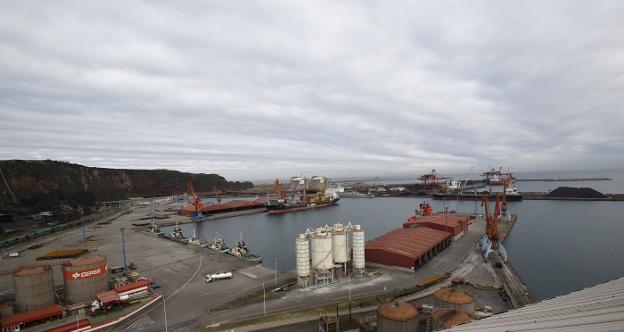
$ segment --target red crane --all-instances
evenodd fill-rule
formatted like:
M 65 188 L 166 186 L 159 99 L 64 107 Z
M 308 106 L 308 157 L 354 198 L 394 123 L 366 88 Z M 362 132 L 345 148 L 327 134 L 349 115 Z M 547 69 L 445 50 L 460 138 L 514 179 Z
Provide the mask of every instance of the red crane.
M 285 199 L 287 195 L 286 196 L 286 192 L 282 186 L 279 181 L 279 179 L 275 179 L 274 183 L 274 187 L 276 194 L 277 195 L 279 199 Z
M 486 222 L 485 229 L 485 233 L 480 242 L 481 250 L 486 260 L 489 254 L 493 251 L 498 251 L 502 259 L 506 261 L 507 257 L 506 251 L 500 242 L 500 235 L 498 226 L 501 207 L 499 196 L 498 192 L 496 195 L 496 204 L 494 213 L 490 215 L 488 203 L 488 195 L 484 194 L 482 198 L 482 206 L 484 207 L 484 211 Z
M 449 179 L 448 177 L 444 177 L 439 174 L 434 168 L 431 173 L 428 173 L 421 176 L 419 178 L 423 183 L 423 190 L 421 191 L 428 192 L 435 192 L 443 188 L 440 187 L 444 184 L 444 180 Z
M 190 181 L 188 182 L 187 183 L 187 189 L 188 193 L 192 198 L 193 199 L 192 204 L 193 205 L 195 209 L 193 215 L 194 219 L 202 216 L 201 211 L 200 211 L 203 206 L 201 200 L 198 195 L 195 191 L 193 185 L 191 181 Z

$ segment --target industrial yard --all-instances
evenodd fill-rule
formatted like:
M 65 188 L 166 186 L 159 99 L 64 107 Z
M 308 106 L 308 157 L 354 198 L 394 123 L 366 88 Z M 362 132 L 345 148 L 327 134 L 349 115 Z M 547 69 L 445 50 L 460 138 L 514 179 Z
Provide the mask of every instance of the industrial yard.
M 483 233 L 484 223 L 481 217 L 452 213 L 432 213 L 431 208 L 418 210 L 425 215 L 408 217 L 402 227 L 372 241 L 365 235 L 366 229 L 359 225 L 341 224 L 310 230 L 293 240 L 297 245 L 297 268 L 295 272 L 278 273 L 249 261 L 203 247 L 189 245 L 146 230 L 146 221 L 180 204 L 175 198 L 170 200 L 135 202 L 128 213 L 119 213 L 108 220 L 46 236 L 10 249 L 19 253 L 18 257 L 3 256 L 0 286 L 3 296 L 15 299 L 15 312 L 26 310 L 19 299 L 25 296 L 41 303 L 33 303 L 34 307 L 61 302 L 63 319 L 32 327 L 33 332 L 78 319 L 88 319 L 92 327 L 113 323 L 115 327 L 159 331 L 166 325 L 171 330 L 198 329 L 204 327 L 218 330 L 235 322 L 247 323 L 261 318 L 289 313 L 298 317 L 306 317 L 306 313 L 315 308 L 331 311 L 332 305 L 352 305 L 354 312 L 362 319 L 378 305 L 398 296 L 402 300 L 426 305 L 436 289 L 455 280 L 462 280 L 464 287 L 477 287 L 481 299 L 489 299 L 485 305 L 498 313 L 510 308 L 508 296 L 497 289 L 506 282 L 492 266 L 481 259 L 476 244 Z M 102 302 L 118 300 L 124 289 L 117 293 L 106 273 L 85 280 L 71 281 L 72 273 L 125 265 L 133 268 L 126 283 L 144 280 L 151 286 L 144 300 L 129 307 L 112 306 L 104 313 L 86 315 L 88 310 L 67 311 L 80 303 L 91 303 L 97 297 Z M 50 297 L 50 292 L 25 291 L 19 285 L 13 294 L 15 280 L 32 270 L 45 275 L 41 288 L 50 289 L 53 284 L 59 301 Z M 245 300 L 264 290 L 271 291 L 285 285 L 284 291 L 270 295 L 267 301 Z M 157 221 L 162 224 L 175 224 L 188 221 L 191 217 L 168 213 L 166 219 Z M 288 329 L 291 323 L 286 318 L 278 327 Z M 513 222 L 501 227 L 504 234 L 511 229 Z M 207 283 L 209 275 L 216 278 L 217 282 Z M 228 276 L 228 280 L 218 281 L 219 276 Z M 476 305 L 471 315 L 476 315 Z M 429 279 L 435 282 L 422 282 Z
M 275 275 L 270 270 L 251 264 L 244 260 L 227 255 L 219 254 L 205 248 L 194 248 L 156 237 L 146 232 L 143 227 L 132 226 L 133 222 L 153 212 L 153 207 L 146 204 L 105 224 L 94 223 L 85 227 L 85 239 L 80 228 L 65 231 L 41 238 L 33 242 L 11 248 L 10 252 L 19 252 L 19 257 L 9 258 L 7 249 L 3 253 L 0 281 L 0 291 L 5 298 L 13 298 L 25 296 L 34 301 L 50 302 L 50 298 L 41 299 L 41 295 L 34 291 L 24 294 L 20 293 L 21 288 L 14 294 L 14 271 L 17 278 L 24 273 L 22 267 L 41 266 L 27 271 L 47 271 L 45 277 L 46 283 L 53 283 L 56 289 L 64 287 L 63 266 L 81 261 L 81 270 L 88 270 L 93 266 L 123 266 L 122 244 L 120 228 L 124 228 L 125 247 L 127 262 L 131 262 L 137 267 L 132 272 L 151 281 L 159 287 L 152 292 L 166 298 L 168 326 L 173 329 L 191 325 L 213 306 L 261 288 L 261 283 L 264 279 L 273 281 Z M 161 299 L 158 311 L 152 306 L 118 323 L 130 325 L 143 314 L 149 313 L 150 319 L 143 322 L 156 332 L 164 328 L 164 318 Z M 52 250 L 58 250 L 67 248 L 86 248 L 89 252 L 81 255 L 78 260 L 63 258 L 41 261 L 36 259 Z M 231 270 L 235 276 L 231 281 L 207 286 L 204 275 Z M 89 287 L 97 287 L 88 293 L 95 293 L 106 290 L 108 278 L 103 278 L 99 284 L 95 285 L 88 278 L 88 285 L 69 288 L 82 291 Z M 88 299 L 79 297 L 67 302 L 75 303 Z M 32 331 L 45 330 L 44 326 L 37 326 Z M 29 249 L 35 245 L 41 245 L 41 247 Z M 67 318 L 75 321 L 76 316 Z M 87 300 L 95 300 L 93 295 Z M 132 313 L 123 312 L 127 316 Z
M 2 302 L 2 328 L 8 331 L 23 329 L 35 331 L 61 330 L 75 322 L 79 330 L 192 330 L 221 331 L 226 329 L 280 331 L 314 330 L 324 326 L 324 330 L 392 331 L 398 329 L 426 331 L 449 328 L 530 304 L 535 300 L 508 262 L 503 244 L 519 217 L 511 214 L 507 198 L 517 195 L 507 189 L 515 181 L 510 175 L 505 178 L 503 194 L 483 194 L 481 200 L 483 215 L 449 210 L 445 200 L 442 211 L 436 211 L 426 199 L 396 228 L 369 235 L 366 227 L 355 223 L 332 223 L 310 228 L 290 239 L 294 254 L 294 268 L 278 271 L 276 255 L 274 269 L 261 265 L 264 257 L 254 254 L 260 239 L 245 232 L 252 244 L 250 253 L 241 233 L 236 246 L 230 249 L 219 235 L 212 242 L 204 233 L 196 234 L 202 224 L 230 220 L 267 211 L 267 206 L 297 195 L 309 205 L 304 210 L 314 211 L 314 200 L 325 191 L 326 179 L 317 176 L 314 190 L 307 178 L 293 177 L 289 190 L 275 180 L 276 198 L 250 198 L 246 200 L 224 197 L 218 191 L 213 201 L 203 202 L 189 181 L 187 195 L 133 200 L 112 204 L 108 212 L 68 228 L 43 234 L 3 251 L 0 275 L 0 294 Z M 283 212 L 299 211 L 302 203 L 272 207 Z M 270 216 L 270 206 L 266 221 L 285 222 Z M 488 204 L 495 204 L 491 212 Z

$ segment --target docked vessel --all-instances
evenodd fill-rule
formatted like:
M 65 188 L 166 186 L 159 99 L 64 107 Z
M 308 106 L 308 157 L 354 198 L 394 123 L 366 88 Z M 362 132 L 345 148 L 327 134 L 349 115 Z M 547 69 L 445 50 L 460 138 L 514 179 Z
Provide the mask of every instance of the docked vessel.
M 242 258 L 255 263 L 262 263 L 263 257 L 261 256 L 255 255 L 250 253 L 247 247 L 245 242 L 243 240 L 239 240 L 236 246 L 229 251 L 228 253 L 233 256 Z
M 176 223 L 173 228 L 173 229 L 167 237 L 165 234 L 165 238 L 169 239 L 170 240 L 184 244 L 188 244 L 188 240 L 183 234 L 180 225 Z
M 209 248 L 216 251 L 223 253 L 226 253 L 230 251 L 230 248 L 226 246 L 225 241 L 221 238 L 218 237 L 213 240 L 213 242 L 207 247 Z
M 196 234 L 196 230 L 193 230 L 193 234 L 191 238 L 188 240 L 188 244 L 191 246 L 195 246 L 199 247 L 200 246 L 204 246 L 204 245 L 203 241 L 198 238 Z
M 345 192 L 341 194 L 340 195 L 341 198 L 374 198 L 375 196 L 371 193 L 370 188 L 368 192 L 369 193 L 363 193 L 356 191 L 351 191 Z
M 291 212 L 304 211 L 306 210 L 327 207 L 334 205 L 339 201 L 340 196 L 335 188 L 325 188 L 326 181 L 321 182 L 316 190 L 313 194 L 309 194 L 306 186 L 300 183 L 305 183 L 305 177 L 304 180 L 299 180 L 292 182 L 301 187 L 294 187 L 298 190 L 302 190 L 295 195 L 294 191 L 288 198 L 288 193 L 276 179 L 274 184 L 276 193 L 276 197 L 268 198 L 266 206 L 268 210 L 268 214 L 281 214 Z
M 164 232 L 161 231 L 159 227 L 156 223 L 154 219 L 152 219 L 152 223 L 150 223 L 146 229 L 147 232 L 155 235 L 160 236 L 164 235 Z
M 484 193 L 486 193 L 488 200 L 494 201 L 496 198 L 496 193 L 477 192 L 476 195 L 473 193 L 441 193 L 431 194 L 432 199 L 437 200 L 451 200 L 474 201 L 478 201 L 482 200 Z M 514 194 L 507 194 L 507 201 L 522 201 L 522 196 L 517 192 Z

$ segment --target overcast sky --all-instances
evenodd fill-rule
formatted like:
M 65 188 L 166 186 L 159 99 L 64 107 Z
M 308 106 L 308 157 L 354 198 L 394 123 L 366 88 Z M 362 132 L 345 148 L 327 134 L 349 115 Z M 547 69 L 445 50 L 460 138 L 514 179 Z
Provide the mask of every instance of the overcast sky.
M 433 168 L 449 173 L 500 165 L 518 170 L 616 168 L 624 163 L 624 1 L 426 1 L 387 2 L 371 1 L 160 1 L 2 1 L 0 21 L 0 159 L 59 159 L 91 166 L 122 168 L 163 168 L 221 174 L 230 179 L 265 179 L 295 175 L 368 176 L 422 173 Z

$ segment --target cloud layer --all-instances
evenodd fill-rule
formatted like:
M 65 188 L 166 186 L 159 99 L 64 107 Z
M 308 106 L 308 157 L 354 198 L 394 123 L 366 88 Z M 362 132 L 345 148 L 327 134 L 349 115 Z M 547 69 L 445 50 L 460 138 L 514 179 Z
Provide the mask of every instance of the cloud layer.
M 3 2 L 0 25 L 0 159 L 59 159 L 95 166 L 126 168 L 166 168 L 202 172 L 215 172 L 234 179 L 255 179 L 304 173 L 349 176 L 419 173 L 434 167 L 448 172 L 501 164 L 520 170 L 620 167 L 624 161 L 624 2 L 616 1 L 427 2 L 383 3 L 361 1 L 295 2 L 291 1 L 81 2 Z

